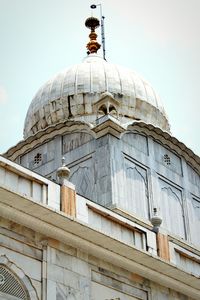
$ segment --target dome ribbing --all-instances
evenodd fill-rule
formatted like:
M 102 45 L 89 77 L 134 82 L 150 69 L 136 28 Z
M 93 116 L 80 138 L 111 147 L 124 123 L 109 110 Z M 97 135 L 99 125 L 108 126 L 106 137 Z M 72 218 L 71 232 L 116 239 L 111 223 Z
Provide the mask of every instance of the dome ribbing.
M 96 54 L 91 54 L 85 58 L 83 62 L 57 74 L 56 76 L 45 83 L 39 90 L 33 99 L 28 110 L 25 122 L 24 131 L 24 137 L 26 138 L 49 126 L 71 118 L 78 120 L 84 120 L 91 123 L 95 122 L 96 118 L 96 114 L 95 105 L 105 92 L 109 92 L 114 101 L 118 102 L 117 113 L 120 123 L 126 123 L 130 119 L 139 119 L 159 127 L 164 130 L 169 131 L 169 124 L 163 106 L 159 97 L 149 83 L 147 82 L 134 72 L 130 70 L 117 65 L 113 64 L 107 62 Z

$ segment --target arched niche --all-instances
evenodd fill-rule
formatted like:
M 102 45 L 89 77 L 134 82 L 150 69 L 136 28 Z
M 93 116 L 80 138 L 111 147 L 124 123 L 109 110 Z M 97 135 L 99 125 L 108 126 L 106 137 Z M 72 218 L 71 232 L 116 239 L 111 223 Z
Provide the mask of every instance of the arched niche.
M 37 300 L 39 299 L 33 286 L 28 276 L 24 273 L 22 269 L 19 268 L 4 255 L 0 256 L 0 299 L 5 300 Z
M 161 215 L 163 220 L 161 225 L 174 234 L 180 236 L 185 239 L 186 238 L 185 233 L 185 226 L 184 213 L 182 195 L 182 191 L 168 183 L 163 180 L 159 180 L 160 187 L 160 191 L 158 201 L 159 199 L 159 206 Z
M 81 195 L 86 197 L 89 199 L 93 199 L 93 194 L 94 194 L 93 190 L 94 184 L 94 174 L 92 168 L 91 161 L 89 160 L 82 163 L 82 164 L 73 169 L 72 167 L 72 173 L 70 177 L 70 181 L 74 184 L 75 184 L 77 192 Z
M 147 174 L 146 169 L 145 169 L 138 165 L 133 162 L 126 159 L 125 162 L 125 171 L 124 176 L 125 174 L 124 186 L 125 190 L 124 191 L 126 196 L 122 204 L 124 209 L 141 217 L 147 219 L 149 218 L 149 204 L 148 193 Z
M 107 92 L 103 93 L 102 94 L 97 102 L 94 103 L 94 109 L 96 113 L 97 119 L 101 116 L 104 115 L 110 114 L 116 117 L 117 119 L 119 116 L 119 112 L 120 102 L 114 98 L 114 97 L 111 93 Z

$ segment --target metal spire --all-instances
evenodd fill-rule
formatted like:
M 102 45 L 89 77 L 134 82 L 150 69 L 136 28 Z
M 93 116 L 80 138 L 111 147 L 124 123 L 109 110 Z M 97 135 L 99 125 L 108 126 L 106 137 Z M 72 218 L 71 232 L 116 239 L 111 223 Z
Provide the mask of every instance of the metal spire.
M 100 4 L 94 5 L 96 4 L 93 4 L 89 7 L 92 9 L 96 9 L 98 5 L 100 7 L 100 11 L 101 27 L 101 36 L 103 51 L 103 56 L 104 60 L 106 60 L 105 53 L 106 53 L 105 46 L 105 36 L 104 25 L 104 21 L 105 17 L 102 14 L 102 5 Z

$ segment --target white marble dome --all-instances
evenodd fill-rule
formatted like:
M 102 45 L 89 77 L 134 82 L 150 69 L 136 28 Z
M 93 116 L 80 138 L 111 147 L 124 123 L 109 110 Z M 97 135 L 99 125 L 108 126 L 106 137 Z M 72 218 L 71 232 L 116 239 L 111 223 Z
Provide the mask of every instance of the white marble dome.
M 161 128 L 162 130 L 169 131 L 169 123 L 163 106 L 159 97 L 149 83 L 147 82 L 134 72 L 130 70 L 114 64 L 109 63 L 99 56 L 95 54 L 90 54 L 84 59 L 82 63 L 75 65 L 68 69 L 58 74 L 43 85 L 36 94 L 31 103 L 26 116 L 24 128 L 24 138 L 37 133 L 38 131 L 43 130 L 49 126 L 70 119 L 86 121 L 93 124 L 100 115 L 107 113 L 113 113 L 119 120 L 122 124 L 134 120 L 141 120 L 145 122 Z M 111 103 L 106 113 L 104 108 L 108 102 Z

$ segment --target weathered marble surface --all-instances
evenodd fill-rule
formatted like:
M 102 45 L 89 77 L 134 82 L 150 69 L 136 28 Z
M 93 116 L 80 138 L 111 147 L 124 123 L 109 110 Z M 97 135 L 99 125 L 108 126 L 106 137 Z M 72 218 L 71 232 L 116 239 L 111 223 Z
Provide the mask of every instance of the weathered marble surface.
M 124 116 L 130 119 L 140 119 L 148 123 L 158 126 L 164 130 L 169 130 L 169 125 L 167 117 L 160 98 L 148 82 L 132 71 L 127 69 L 107 62 L 97 55 L 90 54 L 82 63 L 74 66 L 60 73 L 42 86 L 33 99 L 28 110 L 25 122 L 24 131 L 25 138 L 37 132 L 42 129 L 46 129 L 50 125 L 55 124 L 72 117 L 77 120 L 83 119 L 87 120 L 88 115 L 94 123 L 97 115 L 95 105 L 101 98 L 105 92 L 109 92 L 114 101 L 119 103 L 117 110 L 117 115 Z
M 162 145 L 150 137 L 130 131 L 123 133 L 120 139 L 108 134 L 96 139 L 91 132 L 82 132 L 77 131 L 65 134 L 63 137 L 59 136 L 55 139 L 26 154 L 21 156 L 21 163 L 25 166 L 30 168 L 36 154 L 41 153 L 43 159 L 39 163 L 34 165 L 33 170 L 56 181 L 56 170 L 61 163 L 61 159 L 64 155 L 67 166 L 71 169 L 70 180 L 75 184 L 77 192 L 81 195 L 107 207 L 117 207 L 143 220 L 148 222 L 152 216 L 153 207 L 157 207 L 159 213 L 163 219 L 162 225 L 163 229 L 182 238 L 197 245 L 200 245 L 200 240 L 196 225 L 199 221 L 200 193 L 199 185 L 200 179 L 199 175 L 185 161 L 185 160 L 168 148 Z M 54 157 L 54 149 L 56 149 L 56 156 Z

